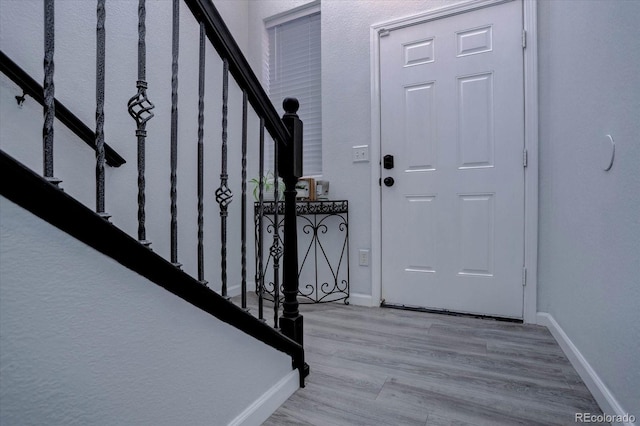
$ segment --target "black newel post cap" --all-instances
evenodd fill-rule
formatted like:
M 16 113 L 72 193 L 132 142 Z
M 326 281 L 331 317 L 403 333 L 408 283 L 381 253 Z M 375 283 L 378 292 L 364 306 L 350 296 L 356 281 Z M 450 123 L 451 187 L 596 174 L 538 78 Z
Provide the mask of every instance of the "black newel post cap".
M 288 97 L 284 99 L 283 103 L 283 107 L 287 115 L 288 114 L 293 114 L 295 115 L 299 108 L 299 101 L 295 98 Z

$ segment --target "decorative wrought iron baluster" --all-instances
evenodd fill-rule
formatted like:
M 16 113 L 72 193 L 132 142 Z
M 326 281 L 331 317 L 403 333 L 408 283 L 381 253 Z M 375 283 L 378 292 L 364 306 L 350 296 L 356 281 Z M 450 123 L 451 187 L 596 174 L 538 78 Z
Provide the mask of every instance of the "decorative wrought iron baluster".
M 221 293 L 223 297 L 227 297 L 227 227 L 228 205 L 231 203 L 233 195 L 228 186 L 227 154 L 228 98 L 228 62 L 225 58 L 223 61 L 223 94 L 222 117 L 222 152 L 221 156 L 222 162 L 220 178 L 220 187 L 215 191 L 216 199 L 220 207 L 221 227 L 221 276 L 222 282 Z
M 97 0 L 97 7 L 96 44 L 96 129 L 95 133 L 96 155 L 96 212 L 101 216 L 107 220 L 110 216 L 105 211 L 105 143 L 104 128 L 105 80 L 105 52 L 106 48 L 105 35 L 105 23 L 106 17 L 105 0 Z
M 204 228 L 204 204 L 203 200 L 204 188 L 203 176 L 204 172 L 204 145 L 203 141 L 204 135 L 204 104 L 205 82 L 205 28 L 204 23 L 200 23 L 199 67 L 199 82 L 198 115 L 198 142 L 197 147 L 198 163 L 197 180 L 198 202 L 198 244 L 197 248 L 198 258 L 198 279 L 202 284 L 206 285 L 207 283 L 204 278 L 204 248 L 203 244 Z
M 243 91 L 242 131 L 242 158 L 241 163 L 242 173 L 241 192 L 242 190 L 241 203 L 241 307 L 246 310 L 247 306 L 246 283 L 246 268 L 247 264 L 246 255 L 246 247 L 247 233 L 246 224 L 247 202 L 246 198 L 247 160 L 247 116 L 248 112 L 247 103 L 248 101 L 246 92 Z
M 264 320 L 263 306 L 264 294 L 264 276 L 263 253 L 263 227 L 264 205 L 263 179 L 264 173 L 264 119 L 260 117 L 259 154 L 259 171 L 258 202 L 259 200 L 258 209 L 258 263 L 256 275 L 257 279 L 256 285 L 258 286 L 258 317 L 260 320 Z
M 43 175 L 49 182 L 57 185 L 62 181 L 54 177 L 54 153 L 53 155 L 54 133 L 55 103 L 54 68 L 54 50 L 55 24 L 54 15 L 55 9 L 54 0 L 44 0 L 44 59 L 43 63 L 44 71 L 44 81 L 43 85 L 44 97 L 44 106 L 43 113 L 44 117 L 43 132 Z
M 279 223 L 279 184 L 278 161 L 279 142 L 274 141 L 274 216 L 274 236 L 272 245 L 270 251 L 273 260 L 274 282 L 274 328 L 278 328 L 280 297 L 280 259 L 283 253 L 283 249 L 280 245 L 280 239 L 278 223 Z
M 173 0 L 172 27 L 172 68 L 171 91 L 171 126 L 170 157 L 170 241 L 171 248 L 170 253 L 170 260 L 175 266 L 179 267 L 182 265 L 178 262 L 177 211 L 177 177 L 178 137 L 178 68 L 179 46 L 179 4 L 181 0 Z
M 146 128 L 146 124 L 154 115 L 152 111 L 154 106 L 147 97 L 146 66 L 146 45 L 145 41 L 146 31 L 145 21 L 146 15 L 145 0 L 139 0 L 138 11 L 139 22 L 138 23 L 138 79 L 136 84 L 137 92 L 128 102 L 128 112 L 136 122 L 137 127 L 136 131 L 138 154 L 138 239 L 144 245 L 149 246 L 150 242 L 146 240 L 145 219 L 145 142 L 147 134 Z

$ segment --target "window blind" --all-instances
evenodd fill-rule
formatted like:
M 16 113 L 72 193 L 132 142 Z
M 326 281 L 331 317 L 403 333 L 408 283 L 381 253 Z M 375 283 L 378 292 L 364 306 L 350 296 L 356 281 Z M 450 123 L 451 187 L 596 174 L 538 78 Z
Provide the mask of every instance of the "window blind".
M 322 175 L 322 153 L 321 64 L 320 13 L 315 13 L 268 28 L 269 53 L 268 68 L 268 89 L 270 98 L 280 114 L 284 114 L 282 107 L 282 101 L 287 97 L 296 97 L 300 103 L 298 114 L 303 123 L 303 171 L 305 175 Z M 268 152 L 269 164 L 273 164 L 273 148 Z

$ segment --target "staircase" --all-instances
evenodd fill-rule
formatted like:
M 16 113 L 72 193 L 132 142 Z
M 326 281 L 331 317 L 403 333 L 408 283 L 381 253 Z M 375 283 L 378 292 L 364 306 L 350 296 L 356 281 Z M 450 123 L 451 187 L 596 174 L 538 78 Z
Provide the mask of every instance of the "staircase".
M 303 382 L 307 372 L 302 344 L 302 317 L 298 311 L 295 184 L 301 173 L 301 126 L 296 99 L 285 100 L 282 120 L 210 0 L 175 0 L 171 2 L 46 1 L 38 2 L 5 2 L 1 4 L 0 73 L 0 225 L 3 233 L 0 242 L 0 351 L 0 424 L 22 423 L 26 412 L 38 424 L 256 424 L 267 418 Z M 261 181 L 268 168 L 281 177 L 285 188 L 285 236 L 256 251 L 246 225 L 254 223 L 246 182 L 254 175 Z M 276 303 L 273 328 L 265 321 L 262 306 L 257 319 L 246 309 L 246 291 L 255 291 L 261 301 L 264 273 L 252 271 L 266 249 L 275 256 L 274 275 L 284 291 L 283 311 Z M 264 153 L 266 144 L 275 144 L 276 164 L 265 166 Z M 257 194 L 261 209 L 265 194 L 260 183 Z M 232 304 L 229 297 L 240 295 L 240 307 Z

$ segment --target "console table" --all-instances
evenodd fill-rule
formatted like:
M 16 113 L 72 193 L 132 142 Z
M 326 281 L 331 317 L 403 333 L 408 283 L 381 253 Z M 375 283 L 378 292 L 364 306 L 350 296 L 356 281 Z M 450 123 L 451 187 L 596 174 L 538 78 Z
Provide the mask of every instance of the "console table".
M 318 201 L 297 201 L 296 209 L 297 213 L 298 241 L 299 290 L 298 295 L 299 303 L 317 303 L 341 301 L 348 305 L 349 291 L 349 250 L 348 227 L 348 200 L 320 200 Z M 263 245 L 263 265 L 264 279 L 263 298 L 274 302 L 277 293 L 279 301 L 283 299 L 282 293 L 281 262 L 279 276 L 280 288 L 276 293 L 274 283 L 274 254 L 278 256 L 283 245 L 284 203 L 278 202 L 277 227 L 276 222 L 276 201 L 265 201 L 263 205 L 263 236 L 259 231 L 260 203 L 254 203 L 256 266 L 256 271 L 260 271 L 257 263 L 259 242 L 260 238 L 264 238 Z M 256 284 L 260 278 L 256 272 Z

